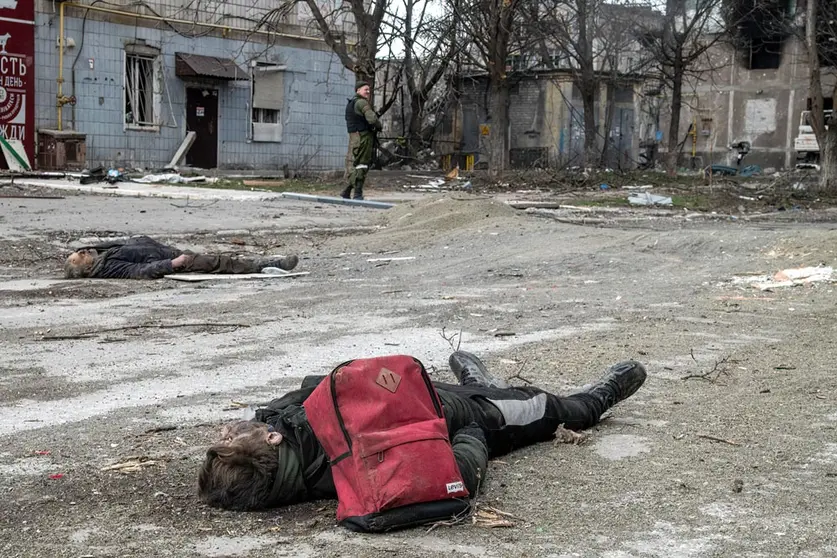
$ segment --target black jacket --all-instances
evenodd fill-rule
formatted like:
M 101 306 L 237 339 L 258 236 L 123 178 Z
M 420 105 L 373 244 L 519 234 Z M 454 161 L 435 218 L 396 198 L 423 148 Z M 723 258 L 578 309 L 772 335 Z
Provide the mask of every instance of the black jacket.
M 336 494 L 327 457 L 308 422 L 302 403 L 313 391 L 316 384 L 323 376 L 313 376 L 306 379 L 302 388 L 270 402 L 266 407 L 256 411 L 256 420 L 267 423 L 284 436 L 283 444 L 288 443 L 298 458 L 304 486 L 283 501 L 274 501 L 269 504 L 275 506 L 322 498 L 335 498 Z M 480 479 L 484 477 L 488 461 L 488 450 L 482 429 L 469 426 L 473 421 L 482 426 L 497 419 L 493 417 L 486 421 L 480 406 L 469 398 L 458 393 L 462 388 L 434 382 L 442 402 L 455 457 L 467 489 L 472 495 L 476 495 L 479 488 Z M 281 465 L 276 478 L 283 479 L 286 474 Z
M 180 250 L 160 243 L 146 236 L 139 236 L 120 242 L 105 243 L 88 247 L 96 250 L 98 254 L 89 277 L 96 278 L 137 279 L 157 279 L 174 272 L 171 260 L 182 254 Z

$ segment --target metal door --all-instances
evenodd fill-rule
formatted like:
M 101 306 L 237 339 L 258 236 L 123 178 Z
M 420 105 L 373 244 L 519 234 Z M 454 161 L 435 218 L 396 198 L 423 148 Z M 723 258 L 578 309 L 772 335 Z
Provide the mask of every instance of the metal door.
M 187 100 L 186 106 L 187 112 L 186 121 L 187 131 L 196 131 L 196 137 L 194 143 L 186 155 L 186 164 L 195 167 L 209 169 L 217 167 L 218 123 L 218 91 L 204 88 L 186 88 Z

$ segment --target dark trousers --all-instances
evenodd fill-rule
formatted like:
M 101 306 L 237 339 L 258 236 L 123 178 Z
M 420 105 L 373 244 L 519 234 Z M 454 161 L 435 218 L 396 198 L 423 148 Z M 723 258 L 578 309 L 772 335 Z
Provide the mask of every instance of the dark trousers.
M 451 433 L 473 421 L 480 425 L 486 434 L 489 453 L 492 458 L 500 456 L 519 448 L 553 439 L 555 431 L 562 425 L 569 430 L 581 430 L 589 428 L 598 423 L 601 416 L 607 409 L 603 401 L 588 394 L 576 394 L 566 397 L 560 397 L 534 387 L 516 387 L 504 389 L 470 385 L 466 386 L 435 383 L 445 406 L 445 414 Z
M 555 431 L 562 425 L 569 430 L 581 430 L 593 427 L 608 408 L 604 401 L 588 394 L 582 393 L 560 397 L 534 387 L 515 387 L 504 389 L 472 385 L 463 386 L 438 382 L 433 382 L 442 401 L 450 435 L 475 421 L 485 432 L 490 457 L 495 458 L 520 448 L 553 439 Z M 299 399 L 293 403 L 300 404 L 326 376 L 312 375 L 305 378 L 302 383 L 302 389 L 287 395 Z
M 249 258 L 240 258 L 223 255 L 212 255 L 196 254 L 185 252 L 194 258 L 190 263 L 177 271 L 183 273 L 233 274 L 237 274 L 260 273 L 262 266 L 257 260 Z

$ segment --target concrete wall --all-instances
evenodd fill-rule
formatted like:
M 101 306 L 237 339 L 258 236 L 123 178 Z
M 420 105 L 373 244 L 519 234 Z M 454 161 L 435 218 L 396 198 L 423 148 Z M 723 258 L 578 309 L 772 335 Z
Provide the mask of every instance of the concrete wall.
M 233 82 L 204 82 L 204 86 L 219 89 L 218 162 L 219 168 L 252 168 L 275 169 L 287 164 L 294 168 L 308 159 L 307 169 L 338 169 L 343 167 L 347 143 L 344 118 L 345 103 L 352 93 L 354 79 L 323 44 L 313 41 L 288 41 L 282 45 L 213 36 L 187 39 L 158 23 L 126 24 L 124 19 L 103 18 L 92 11 L 84 24 L 80 11 L 67 11 L 65 36 L 75 42 L 75 47 L 66 49 L 64 94 L 77 97 L 74 124 L 70 105 L 65 106 L 65 126 L 87 134 L 87 165 L 120 165 L 157 169 L 168 162 L 185 135 L 185 82 L 174 74 L 175 52 L 186 52 L 234 59 L 245 70 L 249 60 L 266 60 L 287 66 L 285 78 L 285 107 L 282 112 L 283 134 L 281 143 L 257 143 L 248 140 L 251 109 L 249 81 Z M 123 125 L 123 53 L 125 44 L 140 39 L 161 51 L 164 78 L 161 125 L 158 132 L 126 130 Z M 58 18 L 50 3 L 40 3 L 36 21 L 36 73 L 37 127 L 54 128 L 57 124 L 55 103 L 57 88 L 58 49 L 56 45 Z M 77 56 L 75 90 L 72 81 L 72 67 Z
M 532 164 L 556 166 L 580 164 L 584 141 L 583 107 L 580 98 L 575 98 L 571 75 L 540 73 L 524 77 L 512 87 L 509 111 L 510 123 L 509 133 L 512 165 L 520 167 L 532 166 Z M 638 157 L 638 129 L 635 124 L 638 102 L 627 89 L 617 98 L 609 135 L 610 147 L 607 164 L 614 167 L 634 168 Z M 475 118 L 479 124 L 488 122 L 486 105 L 489 101 L 484 78 L 464 80 L 461 104 L 461 115 L 457 115 L 457 121 L 461 119 L 462 151 L 478 152 L 478 161 L 488 162 L 488 142 L 486 137 L 476 137 L 480 131 L 472 122 Z M 601 116 L 606 114 L 607 92 L 604 86 L 596 98 L 596 115 L 599 145 L 603 144 L 607 128 Z
M 695 119 L 698 127 L 697 154 L 704 166 L 713 163 L 735 165 L 736 152 L 726 149 L 729 144 L 741 141 L 750 141 L 753 150 L 744 158 L 743 165 L 757 164 L 765 168 L 792 168 L 796 159 L 793 149 L 793 139 L 797 135 L 800 113 L 806 108 L 808 77 L 802 45 L 791 37 L 784 43 L 780 67 L 776 69 L 750 70 L 742 66 L 741 55 L 727 46 L 720 46 L 712 52 L 711 63 L 717 70 L 706 73 L 701 81 L 684 86 L 684 99 L 687 105 L 681 113 L 680 139 L 684 138 L 690 123 Z M 688 138 L 684 146 L 681 164 L 687 165 L 692 147 L 692 138 Z M 662 118 L 662 129 L 667 137 L 670 114 L 664 111 Z M 704 121 L 709 119 L 707 133 L 703 131 Z M 662 103 L 665 110 L 667 100 Z

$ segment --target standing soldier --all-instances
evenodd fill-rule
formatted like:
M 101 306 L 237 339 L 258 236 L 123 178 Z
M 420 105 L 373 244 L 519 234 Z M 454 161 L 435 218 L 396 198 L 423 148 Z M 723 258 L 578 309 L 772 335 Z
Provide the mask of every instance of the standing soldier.
M 363 185 L 372 160 L 375 138 L 375 134 L 383 128 L 369 100 L 371 90 L 368 82 L 358 81 L 356 85 L 356 94 L 347 104 L 345 116 L 349 135 L 349 152 L 352 162 L 348 177 L 348 185 L 341 193 L 341 197 L 348 199 L 351 195 L 352 190 L 354 187 L 354 199 L 363 200 Z

